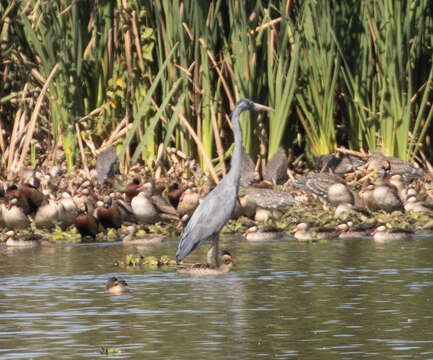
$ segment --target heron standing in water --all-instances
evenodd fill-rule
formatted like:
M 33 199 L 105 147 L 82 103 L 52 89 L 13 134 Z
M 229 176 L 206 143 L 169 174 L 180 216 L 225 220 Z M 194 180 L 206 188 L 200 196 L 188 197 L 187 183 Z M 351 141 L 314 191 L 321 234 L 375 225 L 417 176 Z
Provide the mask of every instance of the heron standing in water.
M 242 134 L 239 122 L 240 114 L 245 111 L 273 111 L 270 107 L 255 103 L 248 99 L 240 99 L 236 105 L 231 115 L 234 135 L 234 148 L 231 163 L 231 167 L 228 173 L 222 180 L 203 200 L 194 212 L 185 229 L 181 237 L 176 255 L 178 262 L 182 260 L 197 247 L 207 241 L 213 242 L 216 268 L 220 267 L 218 250 L 219 232 L 232 216 L 235 206 L 238 194 L 242 162 Z

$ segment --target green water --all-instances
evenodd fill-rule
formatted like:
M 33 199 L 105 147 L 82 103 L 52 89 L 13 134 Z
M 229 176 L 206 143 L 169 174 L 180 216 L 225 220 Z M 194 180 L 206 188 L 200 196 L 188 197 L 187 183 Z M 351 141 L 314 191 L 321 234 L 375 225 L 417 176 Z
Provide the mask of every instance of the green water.
M 421 359 L 433 359 L 433 239 L 424 235 L 413 241 L 375 245 L 370 239 L 337 241 L 311 244 L 297 242 L 290 238 L 268 243 L 249 244 L 241 238 L 225 239 L 222 247 L 228 248 L 238 260 L 230 275 L 219 277 L 193 278 L 178 275 L 173 268 L 160 269 L 142 268 L 132 270 L 113 266 L 113 261 L 131 253 L 174 256 L 177 243 L 172 241 L 156 247 L 141 250 L 116 244 L 51 245 L 33 249 L 12 251 L 3 247 L 0 251 L 0 359 L 77 359 L 81 358 L 174 359 Z M 126 280 L 132 289 L 129 295 L 111 296 L 105 293 L 105 281 L 113 275 Z M 189 262 L 204 259 L 207 246 L 203 246 L 189 257 Z M 100 354 L 101 346 L 119 352 L 108 355 Z

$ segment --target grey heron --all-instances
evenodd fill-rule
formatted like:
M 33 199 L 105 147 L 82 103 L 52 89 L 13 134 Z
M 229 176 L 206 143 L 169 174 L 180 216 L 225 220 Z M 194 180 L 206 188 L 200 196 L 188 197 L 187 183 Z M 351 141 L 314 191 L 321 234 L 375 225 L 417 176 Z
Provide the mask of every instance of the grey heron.
M 242 134 L 239 122 L 240 114 L 245 111 L 269 111 L 274 110 L 269 107 L 255 103 L 248 99 L 241 99 L 237 103 L 231 115 L 234 135 L 234 148 L 231 163 L 231 167 L 229 172 L 215 188 L 207 195 L 196 209 L 190 219 L 181 237 L 176 255 L 177 261 L 181 261 L 196 248 L 207 241 L 212 241 L 214 249 L 216 267 L 219 267 L 218 249 L 219 233 L 222 228 L 232 216 L 235 206 L 238 194 L 242 162 Z

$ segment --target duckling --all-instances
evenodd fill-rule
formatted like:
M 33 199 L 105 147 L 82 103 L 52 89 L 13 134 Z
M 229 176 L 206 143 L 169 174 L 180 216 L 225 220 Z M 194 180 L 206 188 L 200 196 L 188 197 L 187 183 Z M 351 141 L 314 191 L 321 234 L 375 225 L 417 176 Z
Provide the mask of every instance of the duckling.
M 395 241 L 409 240 L 413 239 L 414 233 L 412 230 L 408 229 L 392 228 L 388 228 L 382 224 L 374 230 L 371 234 L 373 235 L 373 240 L 376 242 L 382 243 L 386 242 Z
M 11 230 L 3 234 L 3 241 L 5 241 L 6 246 L 11 247 L 20 247 L 24 248 L 35 247 L 39 246 L 41 243 L 42 238 L 40 235 L 32 234 L 28 234 L 18 235 L 15 231 Z
M 107 282 L 106 285 L 106 291 L 110 294 L 115 295 L 119 295 L 124 294 L 130 291 L 127 282 L 124 280 L 119 280 L 115 277 L 110 277 Z
M 152 245 L 161 244 L 165 237 L 164 235 L 158 234 L 147 234 L 138 236 L 136 235 L 137 229 L 137 225 L 135 224 L 131 224 L 133 225 L 128 226 L 127 231 L 128 229 L 128 233 L 123 239 L 123 244 L 128 245 Z
M 262 241 L 273 240 L 278 239 L 284 237 L 284 232 L 277 228 L 273 227 L 265 227 L 260 229 L 256 226 L 251 226 L 253 227 L 250 227 L 245 231 L 243 235 L 246 240 L 251 241 Z
M 305 241 L 323 240 L 330 239 L 334 239 L 338 237 L 338 231 L 333 228 L 311 227 L 309 223 L 305 222 L 301 222 L 292 230 L 295 239 Z
M 213 245 L 207 253 L 207 264 L 202 264 L 198 263 L 194 264 L 177 264 L 177 272 L 180 274 L 194 276 L 208 276 L 223 275 L 227 274 L 230 270 L 230 264 L 237 262 L 227 250 L 223 250 L 219 258 L 219 267 L 215 268 L 210 265 L 213 257 L 214 247 Z

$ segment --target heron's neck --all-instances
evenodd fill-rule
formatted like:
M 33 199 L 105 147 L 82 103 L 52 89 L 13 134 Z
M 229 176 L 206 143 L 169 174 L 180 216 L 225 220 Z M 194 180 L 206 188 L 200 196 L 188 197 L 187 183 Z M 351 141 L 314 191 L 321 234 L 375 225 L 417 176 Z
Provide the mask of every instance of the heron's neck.
M 227 176 L 229 176 L 236 180 L 238 184 L 240 179 L 241 174 L 242 160 L 242 134 L 239 121 L 239 114 L 235 114 L 232 117 L 233 121 L 234 143 L 234 148 L 231 161 L 231 167 L 229 172 Z

